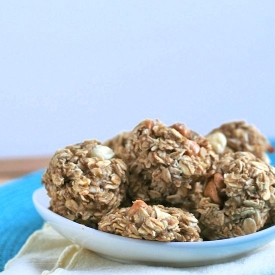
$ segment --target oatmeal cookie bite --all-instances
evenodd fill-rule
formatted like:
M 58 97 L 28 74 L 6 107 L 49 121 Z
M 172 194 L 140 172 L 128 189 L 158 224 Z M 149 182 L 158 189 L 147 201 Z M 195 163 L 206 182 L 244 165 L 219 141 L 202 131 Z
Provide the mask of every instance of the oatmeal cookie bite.
M 44 184 L 50 198 L 50 209 L 55 212 L 71 220 L 93 227 L 106 213 L 119 206 L 125 195 L 126 169 L 126 165 L 121 159 L 113 158 L 114 152 L 109 148 L 100 144 L 98 140 L 91 140 L 68 146 L 56 152 L 51 159 L 49 164 L 42 178 L 42 183 Z
M 188 190 L 192 190 L 193 185 L 201 179 L 207 172 L 216 156 L 212 148 L 207 139 L 194 132 L 187 128 L 184 124 L 178 123 L 168 127 L 158 120 L 154 121 L 147 119 L 138 124 L 130 133 L 125 146 L 126 147 L 124 156 L 122 157 L 128 167 L 129 175 L 129 183 L 128 187 L 130 196 L 132 200 L 140 199 L 150 204 L 163 204 L 168 202 L 172 204 L 182 203 L 182 194 L 188 193 Z
M 131 207 L 114 210 L 103 217 L 98 225 L 98 229 L 106 232 L 132 238 L 139 239 L 152 240 L 166 242 L 174 241 L 183 242 L 192 242 L 201 241 L 199 234 L 200 230 L 197 219 L 192 214 L 177 208 L 168 208 L 161 205 L 154 205 L 150 206 L 141 200 L 136 200 Z
M 223 154 L 229 152 L 245 151 L 253 153 L 257 157 L 263 160 L 268 163 L 270 162 L 266 153 L 267 152 L 271 153 L 274 152 L 274 149 L 264 135 L 262 135 L 256 127 L 252 125 L 248 125 L 245 121 L 235 121 L 223 124 L 220 127 L 213 130 L 206 136 L 215 151 L 219 154 Z
M 269 217 L 270 210 L 275 201 L 275 168 L 269 165 L 249 152 L 238 152 L 234 153 L 229 153 L 225 155 L 213 165 L 213 175 L 206 180 L 203 191 L 205 197 L 201 199 L 198 209 L 200 216 L 199 221 L 202 231 L 202 236 L 207 239 L 212 240 L 221 239 L 245 235 L 255 232 L 262 228 Z

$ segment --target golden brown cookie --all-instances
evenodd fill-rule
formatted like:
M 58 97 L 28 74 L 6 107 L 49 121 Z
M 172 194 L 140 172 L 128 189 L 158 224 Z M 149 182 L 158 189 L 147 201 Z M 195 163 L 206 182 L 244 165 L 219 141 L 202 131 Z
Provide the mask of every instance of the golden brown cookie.
M 203 237 L 212 240 L 240 236 L 256 232 L 264 226 L 270 214 L 270 210 L 275 200 L 275 169 L 249 152 L 237 152 L 226 154 L 213 164 L 213 175 L 206 180 L 203 191 L 205 198 L 201 199 L 198 210 L 201 215 L 199 220 L 202 230 Z
M 166 242 L 174 241 L 185 242 L 192 242 L 201 241 L 199 234 L 200 230 L 197 224 L 198 222 L 196 218 L 192 214 L 177 208 L 170 208 L 159 205 L 155 205 L 151 206 L 140 200 L 136 200 L 131 207 L 114 210 L 103 217 L 98 225 L 98 229 L 102 231 L 127 237 L 138 239 L 152 240 Z
M 229 152 L 233 152 L 242 151 L 254 153 L 252 154 L 268 163 L 270 162 L 266 154 L 266 152 L 274 153 L 274 149 L 270 143 L 267 139 L 256 127 L 252 125 L 248 125 L 245 121 L 235 121 L 231 122 L 225 123 L 219 127 L 213 130 L 207 135 L 207 139 L 209 140 L 212 145 L 214 150 L 219 154 L 223 154 Z
M 187 128 L 184 124 L 178 123 L 168 127 L 158 120 L 155 121 L 147 119 L 139 123 L 128 135 L 124 142 L 125 146 L 123 150 L 121 157 L 128 166 L 129 178 L 128 190 L 132 200 L 140 199 L 152 204 L 163 204 L 167 203 L 176 204 L 183 202 L 190 190 L 194 197 L 194 189 L 199 190 L 195 185 L 207 172 L 216 156 L 216 155 L 207 139 Z M 183 199 L 182 195 L 186 196 Z
M 95 140 L 89 140 L 82 143 L 71 145 L 57 151 L 52 158 L 43 176 L 42 181 L 51 199 L 50 204 L 51 210 L 71 220 L 79 222 L 87 225 L 92 226 L 100 220 L 102 216 L 114 208 L 119 206 L 125 195 L 126 172 L 127 168 L 125 164 L 121 159 L 113 158 L 114 153 L 110 148 L 101 145 L 99 141 Z

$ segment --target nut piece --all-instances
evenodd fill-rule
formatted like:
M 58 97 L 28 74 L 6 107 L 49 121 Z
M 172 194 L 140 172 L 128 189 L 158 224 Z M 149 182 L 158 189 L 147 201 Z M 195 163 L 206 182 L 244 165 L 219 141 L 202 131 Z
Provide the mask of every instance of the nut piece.
M 212 133 L 207 136 L 206 137 L 210 143 L 214 151 L 218 154 L 223 154 L 225 151 L 227 143 L 227 139 L 225 135 L 221 132 L 217 132 L 219 131 L 215 132 Z
M 101 157 L 105 159 L 109 159 L 113 158 L 115 154 L 113 150 L 110 148 L 106 146 L 100 145 L 96 145 L 92 150 L 91 156 L 94 157 Z
M 129 183 L 128 188 L 131 199 L 135 200 L 139 199 L 147 202 L 151 204 L 164 204 L 168 202 L 172 204 L 178 204 L 181 197 L 179 188 L 185 188 L 185 191 L 189 189 L 193 197 L 195 185 L 207 172 L 216 156 L 216 155 L 207 139 L 190 130 L 183 124 L 177 123 L 169 127 L 158 120 L 154 121 L 148 119 L 139 123 L 132 131 L 127 134 L 127 138 L 123 142 L 125 145 L 121 151 L 121 142 L 118 144 L 119 152 L 122 152 L 121 157 L 128 166 L 129 176 Z M 189 191 L 185 194 L 189 197 Z
M 267 139 L 263 136 L 255 126 L 251 125 L 247 125 L 245 121 L 234 121 L 228 123 L 222 124 L 220 127 L 213 130 L 206 136 L 216 153 L 221 154 L 229 152 L 235 152 L 240 151 L 251 152 L 257 157 L 268 163 L 270 162 L 266 153 L 267 151 L 271 153 L 274 152 L 274 149 Z M 226 139 L 226 147 L 223 151 L 220 147 L 220 144 L 223 143 L 221 133 Z
M 68 146 L 63 149 L 57 151 L 52 158 L 42 178 L 42 182 L 51 198 L 50 205 L 51 210 L 71 220 L 94 227 L 101 217 L 114 208 L 118 207 L 125 196 L 126 166 L 122 160 L 117 158 L 105 159 L 110 157 L 110 151 L 105 146 L 101 146 L 99 141 L 95 140 L 91 140 Z
M 217 204 L 222 205 L 223 202 L 222 201 L 224 194 L 223 195 L 225 186 L 224 181 L 222 174 L 218 173 L 215 173 L 212 179 L 208 181 L 204 189 L 204 193 L 203 193 L 205 197 L 210 197 L 213 202 Z
M 131 207 L 114 210 L 103 217 L 98 225 L 98 229 L 106 232 L 132 238 L 168 242 L 172 241 L 185 242 L 192 242 L 201 241 L 199 234 L 200 230 L 197 224 L 198 222 L 196 218 L 192 214 L 177 208 L 166 208 L 161 205 L 148 206 L 143 200 L 136 200 Z
M 270 166 L 260 159 L 255 157 L 252 153 L 246 152 L 227 153 L 212 165 L 215 173 L 206 180 L 203 192 L 206 198 L 202 198 L 199 204 L 198 211 L 201 215 L 199 219 L 202 231 L 202 236 L 212 240 L 239 236 L 255 232 L 263 227 L 270 215 L 270 211 L 275 204 L 275 168 Z

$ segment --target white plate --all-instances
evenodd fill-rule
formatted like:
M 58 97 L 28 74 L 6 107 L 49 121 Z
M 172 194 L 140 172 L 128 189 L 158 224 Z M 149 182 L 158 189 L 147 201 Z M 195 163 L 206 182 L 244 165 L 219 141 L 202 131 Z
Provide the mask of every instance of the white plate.
M 118 262 L 164 266 L 182 267 L 197 266 L 219 263 L 236 259 L 246 255 L 250 253 L 272 241 L 275 237 L 275 226 L 263 230 L 249 235 L 222 240 L 190 243 L 174 242 L 167 243 L 154 241 L 138 240 L 119 236 L 99 231 L 71 221 L 49 210 L 49 198 L 44 188 L 40 188 L 34 192 L 33 197 L 34 204 L 41 217 L 62 235 L 75 243 L 80 245 L 104 257 Z

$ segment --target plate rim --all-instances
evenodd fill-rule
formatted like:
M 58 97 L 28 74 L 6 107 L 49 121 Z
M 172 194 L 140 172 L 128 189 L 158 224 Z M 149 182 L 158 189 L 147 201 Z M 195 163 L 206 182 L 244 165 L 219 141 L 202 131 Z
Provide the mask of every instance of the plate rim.
M 197 251 L 202 255 L 211 249 L 211 252 L 216 251 L 232 248 L 240 247 L 244 252 L 234 253 L 229 257 L 220 255 L 218 259 L 209 260 L 205 263 L 198 264 L 197 262 L 193 265 L 193 263 L 188 263 L 181 259 L 184 262 L 179 263 L 179 255 L 171 265 L 179 264 L 185 267 L 190 266 L 198 266 L 228 261 L 232 258 L 240 258 L 246 254 L 250 254 L 257 249 L 262 247 L 275 239 L 275 227 L 274 225 L 270 227 L 254 233 L 227 239 L 209 241 L 193 242 L 163 242 L 135 239 L 113 234 L 94 229 L 70 220 L 55 213 L 46 207 L 43 203 L 43 195 L 46 200 L 48 205 L 50 199 L 47 194 L 45 187 L 38 188 L 40 189 L 35 190 L 32 197 L 35 207 L 41 216 L 40 210 L 47 214 L 54 220 L 58 222 L 72 227 L 76 230 L 83 229 L 88 233 L 90 233 L 102 238 L 110 240 L 113 242 L 121 242 L 125 245 L 130 245 L 138 247 L 150 247 L 154 250 L 158 248 L 172 252 L 189 252 L 193 253 Z M 105 255 L 108 259 L 108 254 L 92 249 L 84 245 L 87 248 L 100 255 Z M 127 263 L 128 261 L 118 257 L 116 261 Z M 54 224 L 42 216 L 42 218 L 47 222 L 54 226 Z M 257 245 L 259 240 L 264 241 L 263 245 Z M 245 245 L 254 248 L 246 249 L 242 248 Z M 61 235 L 68 239 L 64 234 L 55 228 Z M 163 265 L 168 267 L 170 262 Z M 109 255 L 110 259 L 113 259 L 112 255 Z M 161 262 L 163 259 L 160 259 Z
M 215 240 L 204 241 L 196 242 L 162 242 L 147 240 L 142 239 L 142 240 L 113 234 L 95 229 L 75 222 L 64 217 L 54 212 L 49 209 L 44 207 L 37 199 L 37 195 L 47 190 L 43 187 L 40 188 L 34 191 L 33 196 L 33 202 L 42 207 L 49 213 L 63 220 L 63 221 L 67 221 L 71 222 L 76 225 L 79 225 L 97 232 L 99 232 L 110 235 L 125 239 L 126 238 L 131 240 L 135 240 L 139 242 L 142 241 L 142 242 L 151 243 L 153 242 L 163 244 L 170 244 L 174 246 L 191 245 L 199 245 L 203 244 L 204 246 L 208 245 L 210 246 L 222 243 L 229 243 L 229 245 L 232 241 L 233 243 L 241 239 L 243 240 L 247 240 L 247 242 L 251 241 L 251 238 L 255 239 L 255 236 L 259 237 L 266 234 L 270 231 L 275 233 L 275 225 L 269 227 L 261 230 L 254 233 L 248 234 L 243 236 L 239 236 L 231 238 Z M 275 240 L 275 236 L 274 234 L 274 238 Z M 47 197 L 50 199 L 48 196 Z

